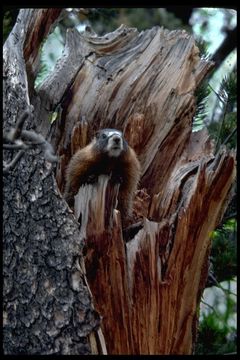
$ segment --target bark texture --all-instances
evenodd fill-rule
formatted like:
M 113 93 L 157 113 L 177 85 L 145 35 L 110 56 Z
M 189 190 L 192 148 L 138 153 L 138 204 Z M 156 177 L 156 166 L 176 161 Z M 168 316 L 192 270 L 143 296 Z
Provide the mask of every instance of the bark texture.
M 97 184 L 82 186 L 75 200 L 75 218 L 79 220 L 80 226 L 69 213 L 65 205 L 56 193 L 53 176 L 49 176 L 49 207 L 35 201 L 36 211 L 43 211 L 44 227 L 49 223 L 49 213 L 55 219 L 45 237 L 46 255 L 36 253 L 47 260 L 53 246 L 54 273 L 51 277 L 51 263 L 44 262 L 46 274 L 44 282 L 41 276 L 35 276 L 35 280 L 41 284 L 37 291 L 45 287 L 44 294 L 50 293 L 50 298 L 66 299 L 66 316 L 51 302 L 45 316 L 52 314 L 46 326 L 52 322 L 56 331 L 59 323 L 64 324 L 61 332 L 50 331 L 50 341 L 55 352 L 73 354 L 86 352 L 82 348 L 78 349 L 78 340 L 83 347 L 90 338 L 92 352 L 106 351 L 110 354 L 191 354 L 196 340 L 197 309 L 207 276 L 211 232 L 221 218 L 235 174 L 235 154 L 223 149 L 214 157 L 213 145 L 204 131 L 192 133 L 192 120 L 195 109 L 194 91 L 212 67 L 212 63 L 200 59 L 193 38 L 184 31 L 170 31 L 157 27 L 139 33 L 136 29 L 122 26 L 113 32 L 100 37 L 91 33 L 80 34 L 74 30 L 67 31 L 65 49 L 54 70 L 31 98 L 35 113 L 35 122 L 30 124 L 51 143 L 59 157 L 56 178 L 60 192 L 64 190 L 64 177 L 66 166 L 74 152 L 88 143 L 96 130 L 107 127 L 117 128 L 123 131 L 127 140 L 137 153 L 142 166 L 142 177 L 134 204 L 134 221 L 142 220 L 143 226 L 131 240 L 125 244 L 121 223 L 121 214 L 115 209 L 118 193 L 118 186 L 112 186 L 106 177 L 99 177 Z M 21 301 L 8 301 L 9 293 L 5 284 L 6 300 L 5 345 L 10 353 L 14 343 L 9 315 L 15 314 Z M 81 249 L 84 243 L 85 266 L 80 255 L 80 261 L 83 271 L 78 273 L 74 265 L 74 258 L 78 252 L 75 242 L 76 231 L 79 226 L 78 243 Z M 13 197 L 18 185 L 16 175 L 11 174 L 7 182 L 5 195 Z M 5 252 L 11 252 L 11 259 L 16 260 L 13 243 L 16 236 L 11 228 L 8 233 L 5 229 L 5 239 L 13 239 L 5 247 Z M 19 279 L 13 277 L 9 260 L 5 265 L 4 274 L 13 281 L 24 278 L 24 269 L 18 274 Z M 101 327 L 103 334 L 94 332 L 99 322 L 88 296 L 92 292 L 94 307 L 102 315 Z M 6 229 L 10 212 L 16 220 L 19 214 L 6 203 L 4 212 Z M 70 303 L 78 305 L 75 295 L 86 306 L 75 312 L 69 310 Z M 35 316 L 28 297 L 22 309 L 28 309 L 30 322 Z M 27 235 L 21 236 L 20 247 L 15 251 L 25 253 Z M 59 282 L 67 294 L 63 296 L 55 295 Z M 25 320 L 23 310 L 20 321 L 16 321 L 16 328 L 20 329 Z M 49 122 L 49 116 L 57 110 L 58 116 L 54 123 Z M 67 283 L 70 275 L 79 280 L 79 285 Z M 44 161 L 39 158 L 38 171 L 44 172 Z M 32 335 L 32 324 L 24 327 L 28 336 Z M 27 284 L 31 284 L 29 267 L 26 273 Z M 86 271 L 88 294 L 83 282 Z M 38 190 L 44 202 L 46 192 Z M 59 236 L 60 247 L 53 245 Z M 31 252 L 39 246 L 37 240 Z M 34 273 L 39 274 L 39 264 Z M 47 350 L 38 351 L 42 353 L 51 353 Z M 31 69 L 31 57 L 27 60 Z M 38 292 L 32 298 L 38 300 Z M 63 344 L 57 348 L 56 341 Z M 38 352 L 34 346 L 31 353 Z M 75 344 L 75 336 L 80 336 Z M 78 323 L 74 316 L 83 322 Z M 70 220 L 73 227 L 68 226 Z
M 58 189 L 54 175 L 54 165 L 46 160 L 39 148 L 35 145 L 32 149 L 28 149 L 17 163 L 14 168 L 3 176 L 3 235 L 3 254 L 4 258 L 3 269 L 4 282 L 3 287 L 3 350 L 5 354 L 89 354 L 100 351 L 95 342 L 98 337 L 100 319 L 99 314 L 94 310 L 91 295 L 85 280 L 84 272 L 81 266 L 81 256 L 83 244 L 79 240 L 78 224 L 64 201 Z M 50 24 L 56 16 L 54 9 L 49 9 L 46 14 L 46 10 L 21 10 L 16 25 L 4 46 L 4 80 L 3 84 L 4 104 L 4 132 L 6 133 L 15 126 L 22 109 L 27 109 L 30 104 L 27 75 L 25 69 L 25 62 L 30 61 L 32 65 L 35 60 L 33 53 L 37 54 L 41 39 L 38 35 L 40 30 L 35 25 L 34 19 L 38 19 L 38 25 L 48 32 L 50 28 Z M 18 150 L 4 150 L 3 157 L 5 162 L 10 162 Z M 30 117 L 25 122 L 24 127 L 32 128 L 33 124 Z M 29 35 L 36 39 L 31 43 L 32 51 L 28 51 Z M 48 28 L 44 25 L 45 21 L 49 24 Z M 23 58 L 24 49 L 26 58 Z

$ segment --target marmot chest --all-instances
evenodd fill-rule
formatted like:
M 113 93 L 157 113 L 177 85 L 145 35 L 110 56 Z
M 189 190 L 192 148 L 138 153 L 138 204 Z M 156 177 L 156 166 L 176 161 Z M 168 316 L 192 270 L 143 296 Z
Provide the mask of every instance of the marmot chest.
M 102 175 L 100 174 L 109 175 L 121 175 L 121 177 L 124 173 L 124 167 L 122 163 L 120 158 L 115 158 L 105 157 L 103 158 L 95 164 L 94 168 L 92 169 L 96 176 L 97 175 Z

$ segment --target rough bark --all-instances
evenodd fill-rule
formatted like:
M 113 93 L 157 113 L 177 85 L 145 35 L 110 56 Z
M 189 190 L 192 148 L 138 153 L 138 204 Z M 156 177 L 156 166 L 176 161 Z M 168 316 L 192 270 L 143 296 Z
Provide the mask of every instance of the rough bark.
M 207 276 L 210 234 L 220 219 L 224 210 L 225 202 L 235 175 L 235 154 L 222 149 L 215 158 L 213 154 L 213 147 L 205 132 L 192 133 L 192 119 L 195 109 L 194 91 L 214 64 L 200 59 L 193 38 L 184 31 L 170 31 L 156 27 L 140 33 L 136 30 L 122 26 L 115 31 L 102 37 L 89 34 L 81 35 L 75 30 L 68 31 L 63 57 L 58 61 L 54 71 L 30 98 L 35 110 L 35 122 L 33 126 L 50 141 L 59 157 L 56 177 L 59 188 L 63 192 L 65 168 L 70 158 L 77 148 L 85 146 L 97 129 L 107 127 L 113 127 L 124 131 L 125 137 L 138 154 L 142 168 L 142 177 L 134 205 L 134 220 L 143 220 L 143 228 L 125 245 L 121 224 L 121 214 L 115 209 L 118 188 L 111 185 L 106 178 L 100 177 L 96 184 L 81 187 L 75 201 L 75 216 L 80 222 L 79 242 L 84 248 L 85 270 L 95 307 L 102 317 L 101 327 L 109 354 L 191 354 L 196 338 L 197 309 Z M 75 271 L 72 262 L 76 254 L 71 246 L 75 239 L 73 229 L 69 234 L 70 244 L 53 254 L 67 271 Z M 51 211 L 51 217 L 59 216 L 59 208 L 64 207 L 59 194 L 59 203 L 51 203 L 51 210 L 46 208 L 46 215 Z M 95 328 L 97 324 L 84 318 L 82 326 L 87 323 L 89 327 L 83 337 Z M 50 112 L 57 110 L 59 115 L 52 125 L 49 121 Z M 49 238 L 60 232 L 51 226 Z M 66 346 L 64 350 L 70 354 L 78 352 Z M 73 319 L 66 318 L 67 328 L 71 327 Z M 50 200 L 54 192 L 54 185 L 49 188 Z M 66 250 L 69 254 L 66 265 L 64 255 Z M 5 266 L 5 274 L 9 273 L 9 265 Z M 5 338 L 9 341 L 11 334 L 10 330 Z M 93 343 L 104 339 L 100 335 Z M 29 307 L 30 315 L 34 315 L 33 308 Z M 8 191 L 15 187 L 6 185 Z M 26 332 L 31 335 L 31 325 Z M 12 308 L 7 313 L 16 313 Z M 23 278 L 24 271 L 18 275 Z M 80 301 L 85 301 L 85 294 Z M 51 309 L 50 314 L 56 311 Z
M 54 166 L 44 158 L 43 154 L 37 146 L 27 150 L 11 171 L 3 174 L 3 254 L 4 258 L 3 269 L 4 282 L 3 287 L 3 350 L 5 354 L 90 354 L 94 352 L 99 353 L 101 346 L 94 345 L 100 337 L 98 333 L 100 321 L 99 314 L 94 310 L 91 295 L 85 280 L 84 272 L 81 266 L 81 256 L 83 244 L 79 240 L 78 224 L 60 194 L 54 176 Z M 55 9 L 49 9 L 46 15 L 45 10 L 21 10 L 16 25 L 4 46 L 4 85 L 3 89 L 4 99 L 4 121 L 3 125 L 5 133 L 15 126 L 22 109 L 27 109 L 30 104 L 29 100 L 27 75 L 25 69 L 25 64 L 31 57 L 31 64 L 35 63 L 35 55 L 40 44 L 38 28 L 35 28 L 33 19 L 40 19 L 43 14 L 42 21 L 49 25 L 54 18 Z M 4 161 L 9 162 L 16 154 L 16 150 L 4 150 Z M 25 60 L 23 53 L 28 43 L 30 34 L 36 40 L 31 44 L 37 48 L 25 52 Z M 25 120 L 24 127 L 32 128 L 31 118 Z M 38 22 L 39 27 L 43 27 L 47 34 L 50 28 Z

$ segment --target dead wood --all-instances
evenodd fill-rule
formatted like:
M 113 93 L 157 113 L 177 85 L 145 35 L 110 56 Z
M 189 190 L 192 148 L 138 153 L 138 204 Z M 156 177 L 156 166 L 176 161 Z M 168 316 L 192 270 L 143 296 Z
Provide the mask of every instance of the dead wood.
M 213 146 L 206 131 L 192 133 L 192 120 L 195 109 L 194 91 L 214 64 L 200 59 L 193 38 L 184 31 L 168 31 L 158 27 L 139 33 L 134 29 L 122 26 L 114 32 L 101 37 L 86 37 L 76 34 L 75 40 L 85 57 L 71 87 L 66 94 L 67 99 L 63 104 L 60 118 L 47 131 L 62 159 L 57 173 L 60 189 L 64 187 L 64 172 L 70 156 L 80 147 L 85 146 L 97 128 L 112 127 L 123 130 L 128 141 L 135 149 L 141 162 L 142 174 L 140 189 L 135 199 L 134 214 L 136 221 L 143 220 L 144 226 L 129 243 L 124 243 L 119 215 L 115 210 L 109 213 L 109 202 L 105 200 L 107 184 L 80 189 L 76 204 L 80 204 L 81 235 L 86 243 L 86 272 L 96 308 L 103 317 L 102 326 L 109 354 L 191 354 L 196 338 L 197 309 L 208 271 L 208 257 L 210 246 L 210 235 L 217 223 L 226 197 L 234 177 L 234 154 L 224 150 L 215 158 L 213 154 Z M 103 217 L 106 208 L 111 224 L 106 224 Z M 47 92 L 43 85 L 41 91 Z
M 130 145 L 135 149 L 141 162 L 142 172 L 141 182 L 134 203 L 134 220 L 144 224 L 129 242 L 125 243 L 120 214 L 116 209 L 118 187 L 110 184 L 107 178 L 99 177 L 97 184 L 81 187 L 75 199 L 75 216 L 79 223 L 79 242 L 84 248 L 84 259 L 80 256 L 85 282 L 92 294 L 94 306 L 102 317 L 101 326 L 102 333 L 97 330 L 98 336 L 90 335 L 92 354 L 101 351 L 110 354 L 192 354 L 196 338 L 197 309 L 207 276 L 209 251 L 211 244 L 210 235 L 222 216 L 225 202 L 235 176 L 235 154 L 223 149 L 214 157 L 213 146 L 205 131 L 192 133 L 192 121 L 195 110 L 195 90 L 212 67 L 212 63 L 200 59 L 193 37 L 183 31 L 170 31 L 157 27 L 139 33 L 136 29 L 122 26 L 112 33 L 99 37 L 90 33 L 80 34 L 74 30 L 67 33 L 65 49 L 54 70 L 30 99 L 35 109 L 36 120 L 33 125 L 53 146 L 60 160 L 55 174 L 59 188 L 63 192 L 65 170 L 70 158 L 77 149 L 86 145 L 98 128 L 112 127 L 122 130 Z M 58 117 L 53 123 L 49 123 L 49 114 L 58 111 Z M 34 59 L 28 56 L 29 67 L 35 70 Z

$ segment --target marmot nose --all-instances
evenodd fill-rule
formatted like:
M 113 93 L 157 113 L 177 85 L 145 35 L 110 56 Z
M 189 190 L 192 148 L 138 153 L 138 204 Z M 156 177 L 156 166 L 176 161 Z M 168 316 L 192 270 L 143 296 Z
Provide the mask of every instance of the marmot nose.
M 120 142 L 120 137 L 119 136 L 115 136 L 113 137 L 113 141 L 115 144 L 119 144 Z

